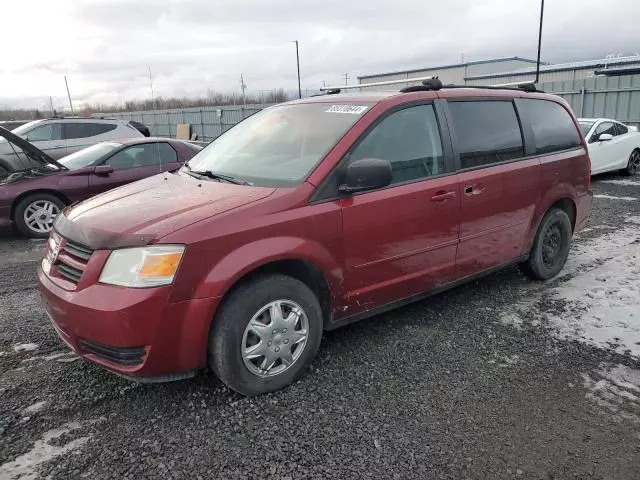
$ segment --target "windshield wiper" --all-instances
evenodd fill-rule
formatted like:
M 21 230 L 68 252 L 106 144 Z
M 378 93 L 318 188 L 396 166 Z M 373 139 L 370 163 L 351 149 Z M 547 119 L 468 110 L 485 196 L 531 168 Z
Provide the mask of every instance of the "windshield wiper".
M 201 170 L 203 171 L 193 170 L 187 162 L 184 166 L 188 169 L 187 173 L 193 176 L 201 176 L 209 178 L 216 180 L 221 180 L 225 181 L 229 183 L 240 185 L 253 185 L 249 182 L 232 176 L 216 173 L 210 170 Z

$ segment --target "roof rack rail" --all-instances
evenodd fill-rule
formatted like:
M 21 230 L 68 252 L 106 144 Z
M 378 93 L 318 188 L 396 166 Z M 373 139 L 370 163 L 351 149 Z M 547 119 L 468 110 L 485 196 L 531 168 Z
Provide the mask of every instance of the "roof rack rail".
M 344 90 L 378 86 L 383 86 L 414 82 L 420 82 L 422 84 L 405 87 L 399 90 L 402 93 L 407 93 L 419 91 L 436 91 L 442 89 L 458 89 L 462 88 L 500 90 L 508 90 L 545 93 L 537 89 L 534 82 L 521 82 L 504 84 L 488 85 L 461 85 L 451 84 L 443 85 L 442 81 L 436 76 L 422 77 L 393 80 L 343 86 L 331 86 L 323 87 L 319 90 L 327 94 L 336 94 Z
M 329 86 L 320 88 L 320 91 L 327 92 L 335 90 L 340 90 L 356 89 L 364 87 L 382 86 L 399 84 L 402 83 L 414 82 L 430 80 L 437 77 L 430 76 L 428 77 L 422 77 L 406 79 L 385 81 L 375 82 L 364 84 L 360 84 L 340 86 Z

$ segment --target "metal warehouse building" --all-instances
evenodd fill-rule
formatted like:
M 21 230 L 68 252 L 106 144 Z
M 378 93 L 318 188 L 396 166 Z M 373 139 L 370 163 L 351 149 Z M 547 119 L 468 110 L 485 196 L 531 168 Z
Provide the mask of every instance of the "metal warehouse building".
M 438 76 L 445 84 L 450 83 L 472 85 L 486 85 L 523 82 L 530 82 L 535 79 L 536 61 L 518 56 L 431 67 L 427 68 L 383 73 L 358 77 L 360 84 L 415 78 L 429 76 Z M 540 68 L 540 83 L 555 82 L 573 80 L 581 80 L 601 75 L 622 75 L 636 73 L 640 73 L 640 55 L 632 56 L 610 56 L 606 58 L 586 61 L 558 64 L 542 64 Z M 366 87 L 366 89 L 384 90 L 390 88 L 383 86 L 376 87 Z M 406 85 L 402 84 L 396 88 L 412 85 L 416 83 L 408 81 Z

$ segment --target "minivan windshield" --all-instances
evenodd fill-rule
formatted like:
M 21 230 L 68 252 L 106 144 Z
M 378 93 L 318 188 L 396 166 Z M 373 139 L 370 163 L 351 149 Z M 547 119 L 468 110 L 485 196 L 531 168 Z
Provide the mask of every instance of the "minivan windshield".
M 82 168 L 90 165 L 97 160 L 123 146 L 121 144 L 112 142 L 102 142 L 78 151 L 62 158 L 57 161 L 66 167 L 71 170 Z
M 268 108 L 257 113 L 232 128 L 211 143 L 189 161 L 187 169 L 200 172 L 207 171 L 259 186 L 285 187 L 294 185 L 302 181 L 340 139 L 361 117 L 370 108 L 371 104 L 349 105 L 333 105 L 329 103 L 284 104 Z
M 579 125 L 582 135 L 586 137 L 586 136 L 594 124 L 596 122 L 591 122 L 581 121 L 580 120 Z

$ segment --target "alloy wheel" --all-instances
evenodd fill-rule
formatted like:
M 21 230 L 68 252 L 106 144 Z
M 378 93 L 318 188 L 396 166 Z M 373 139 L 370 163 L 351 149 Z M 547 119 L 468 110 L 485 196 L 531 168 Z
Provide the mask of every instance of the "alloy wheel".
M 636 150 L 631 154 L 629 161 L 628 170 L 630 175 L 634 175 L 639 173 L 640 171 L 640 151 Z
M 54 222 L 56 218 L 60 213 L 60 208 L 54 203 L 48 200 L 36 200 L 27 206 L 23 214 L 24 222 L 33 232 L 41 234 L 50 232 L 53 227 Z

